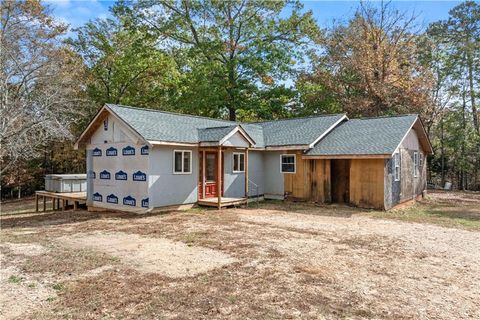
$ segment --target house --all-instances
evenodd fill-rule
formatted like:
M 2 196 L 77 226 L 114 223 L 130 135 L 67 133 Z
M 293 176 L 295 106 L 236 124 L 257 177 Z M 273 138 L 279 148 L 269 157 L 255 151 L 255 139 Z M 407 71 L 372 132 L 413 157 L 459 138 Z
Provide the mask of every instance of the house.
M 293 199 L 323 203 L 346 203 L 365 208 L 388 209 L 400 203 L 417 198 L 426 188 L 426 156 L 432 153 L 432 148 L 418 115 L 407 115 L 361 119 L 350 119 L 344 114 L 329 115 L 252 123 L 241 123 L 154 110 L 108 104 L 102 107 L 75 144 L 75 148 L 86 148 L 87 174 L 87 203 L 89 207 L 143 212 L 155 208 L 194 204 L 211 205 L 219 207 L 246 201 L 247 197 L 263 197 L 267 199 Z

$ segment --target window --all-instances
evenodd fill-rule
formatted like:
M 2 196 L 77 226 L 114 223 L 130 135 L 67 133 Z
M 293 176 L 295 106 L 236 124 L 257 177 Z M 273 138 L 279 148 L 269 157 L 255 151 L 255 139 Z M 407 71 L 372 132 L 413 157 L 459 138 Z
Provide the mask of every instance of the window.
M 394 175 L 395 181 L 400 181 L 400 152 L 399 154 L 398 152 L 394 154 Z
M 281 155 L 281 172 L 284 173 L 295 173 L 296 171 L 296 162 L 295 160 L 296 158 L 294 154 L 290 155 Z
M 205 167 L 206 171 L 206 181 L 216 181 L 216 177 L 217 173 L 216 174 L 217 159 L 217 155 L 213 153 L 206 153 L 206 157 L 205 161 L 206 161 Z
M 423 155 L 421 152 L 419 155 L 419 167 L 421 171 L 423 167 Z
M 233 156 L 233 172 L 244 172 L 245 170 L 245 154 L 243 153 L 234 153 Z
M 192 151 L 185 150 L 179 151 L 181 150 L 175 150 L 174 153 L 174 174 L 191 174 L 192 168 Z
M 413 155 L 414 155 L 414 170 L 413 174 L 415 178 L 416 177 L 418 176 L 418 167 L 419 163 L 418 158 L 418 153 L 416 150 Z

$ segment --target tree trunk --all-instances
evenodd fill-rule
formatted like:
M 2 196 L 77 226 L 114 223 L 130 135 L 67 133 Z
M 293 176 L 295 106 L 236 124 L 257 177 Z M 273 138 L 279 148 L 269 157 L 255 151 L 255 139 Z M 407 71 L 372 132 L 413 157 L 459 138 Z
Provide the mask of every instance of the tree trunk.
M 233 62 L 230 62 L 228 66 L 229 70 L 228 75 L 228 86 L 227 90 L 229 98 L 228 105 L 227 107 L 229 112 L 229 120 L 232 121 L 236 121 L 236 108 L 237 110 L 235 93 L 236 91 L 236 87 L 235 72 Z
M 478 122 L 478 117 L 477 110 L 475 102 L 474 79 L 473 81 L 473 63 L 470 52 L 466 54 L 468 54 L 467 62 L 468 61 L 467 67 L 468 69 L 469 86 L 469 90 L 471 105 L 473 117 L 473 124 L 477 134 L 478 135 L 480 136 L 480 130 Z
M 461 186 L 460 190 L 465 190 L 464 179 L 465 156 L 465 149 L 466 127 L 466 89 L 464 84 L 463 86 L 462 91 L 462 132 L 461 153 Z
M 444 147 L 444 133 L 443 116 L 442 116 L 440 124 L 441 136 L 441 179 L 441 186 L 444 187 L 445 185 L 445 166 Z

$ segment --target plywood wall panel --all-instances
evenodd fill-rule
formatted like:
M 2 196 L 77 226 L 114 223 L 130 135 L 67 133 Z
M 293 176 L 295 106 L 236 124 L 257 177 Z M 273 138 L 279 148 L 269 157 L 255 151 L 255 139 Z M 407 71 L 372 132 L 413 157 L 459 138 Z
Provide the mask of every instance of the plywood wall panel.
M 384 159 L 352 159 L 350 167 L 350 203 L 362 207 L 381 209 L 384 209 Z

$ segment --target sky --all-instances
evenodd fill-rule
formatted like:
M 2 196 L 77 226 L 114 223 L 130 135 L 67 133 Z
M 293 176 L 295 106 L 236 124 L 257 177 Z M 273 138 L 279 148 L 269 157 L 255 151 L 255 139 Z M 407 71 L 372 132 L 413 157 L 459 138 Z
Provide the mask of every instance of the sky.
M 81 26 L 90 20 L 97 18 L 107 18 L 110 14 L 109 9 L 114 3 L 114 1 L 91 0 L 46 0 L 45 3 L 51 6 L 54 16 L 61 21 L 67 23 L 73 28 Z M 315 18 L 322 28 L 328 27 L 332 25 L 334 21 L 339 22 L 345 21 L 354 14 L 355 9 L 358 5 L 359 1 L 302 1 L 305 10 L 312 10 Z M 462 1 L 393 1 L 393 6 L 397 8 L 401 11 L 415 12 L 418 16 L 419 27 L 424 28 L 431 22 L 447 18 L 449 10 L 460 3 Z

